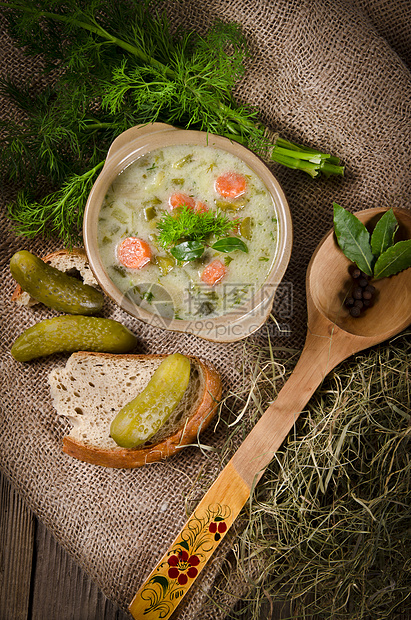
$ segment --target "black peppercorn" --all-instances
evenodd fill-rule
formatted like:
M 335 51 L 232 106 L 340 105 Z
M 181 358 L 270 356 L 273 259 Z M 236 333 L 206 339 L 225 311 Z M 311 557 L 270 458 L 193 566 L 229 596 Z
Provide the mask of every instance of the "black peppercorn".
M 367 307 L 371 307 L 373 304 L 373 299 L 375 291 L 375 287 L 369 283 L 370 277 L 354 265 L 349 268 L 349 272 L 353 281 L 353 289 L 347 297 L 344 303 L 349 310 L 349 314 L 353 317 L 358 317 L 365 311 Z

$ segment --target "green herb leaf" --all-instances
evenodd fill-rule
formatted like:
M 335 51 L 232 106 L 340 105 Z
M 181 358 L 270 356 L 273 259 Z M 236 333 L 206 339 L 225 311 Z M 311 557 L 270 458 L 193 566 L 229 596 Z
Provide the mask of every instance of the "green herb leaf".
M 179 244 L 173 247 L 169 252 L 179 261 L 191 261 L 201 257 L 204 251 L 204 245 L 200 242 L 195 240 L 193 241 L 186 241 Z
M 246 244 L 240 239 L 236 237 L 228 237 L 221 239 L 213 244 L 211 248 L 220 252 L 227 253 L 237 250 L 248 253 L 248 248 Z
M 398 223 L 392 209 L 390 209 L 378 220 L 371 237 L 371 248 L 374 255 L 377 258 L 393 245 L 395 234 L 398 228 Z
M 374 278 L 379 279 L 393 275 L 410 267 L 411 267 L 411 239 L 409 240 L 401 241 L 390 247 L 379 256 L 374 268 Z
M 14 229 L 17 234 L 23 234 L 30 238 L 41 236 L 45 237 L 60 236 L 66 246 L 71 247 L 81 241 L 80 233 L 86 201 L 98 173 L 104 162 L 102 162 L 82 175 L 73 175 L 63 184 L 61 188 L 45 197 L 42 203 L 31 201 L 24 192 L 20 192 L 15 203 L 8 205 L 8 214 L 14 221 Z
M 363 223 L 351 213 L 340 206 L 334 203 L 334 228 L 338 243 L 345 255 L 352 261 L 365 273 L 371 277 L 373 273 L 373 266 L 375 259 L 371 249 L 369 233 Z

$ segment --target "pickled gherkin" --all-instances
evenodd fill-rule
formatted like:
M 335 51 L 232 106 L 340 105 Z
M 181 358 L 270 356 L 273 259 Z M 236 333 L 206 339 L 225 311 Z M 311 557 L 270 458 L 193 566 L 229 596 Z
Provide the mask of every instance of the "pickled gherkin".
M 102 308 L 104 300 L 103 295 L 96 289 L 46 263 L 25 249 L 14 254 L 10 262 L 10 270 L 13 277 L 25 292 L 35 299 L 48 307 L 60 312 L 71 314 L 90 315 L 98 313 Z
M 215 201 L 216 207 L 222 211 L 236 211 L 240 210 L 244 208 L 246 203 L 245 200 L 239 199 L 238 200 L 228 201 L 221 200 L 217 200 Z
M 251 240 L 252 236 L 252 223 L 251 218 L 248 216 L 241 221 L 240 226 L 240 232 L 241 236 L 242 236 L 248 240 Z
M 177 161 L 175 161 L 172 165 L 173 168 L 181 168 L 186 164 L 191 162 L 193 158 L 193 154 L 191 153 L 190 153 L 181 158 Z
M 155 261 L 156 265 L 158 266 L 161 273 L 161 275 L 165 275 L 171 271 L 175 266 L 176 262 L 174 258 L 170 257 L 156 256 Z
M 147 222 L 148 222 L 155 218 L 156 216 L 156 210 L 154 206 L 149 206 L 144 209 L 144 217 Z
M 11 354 L 17 361 L 24 362 L 40 357 L 60 352 L 91 351 L 113 353 L 126 353 L 132 350 L 137 344 L 137 338 L 130 330 L 115 320 L 98 317 L 64 315 L 42 321 L 25 330 L 16 340 L 11 349 Z
M 134 448 L 144 443 L 154 435 L 166 421 L 181 400 L 189 384 L 190 372 L 190 359 L 178 353 L 174 353 L 166 358 L 156 370 L 144 390 L 135 398 L 121 409 L 112 422 L 110 432 L 111 436 L 118 445 L 125 448 Z

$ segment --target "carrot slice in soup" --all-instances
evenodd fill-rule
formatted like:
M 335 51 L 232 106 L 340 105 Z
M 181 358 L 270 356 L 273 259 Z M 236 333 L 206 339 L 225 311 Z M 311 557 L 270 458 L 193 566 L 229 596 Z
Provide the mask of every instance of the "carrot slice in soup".
M 124 266 L 131 269 L 140 269 L 146 265 L 151 259 L 151 250 L 149 244 L 138 237 L 128 237 L 120 243 L 117 249 L 117 257 L 120 263 Z
M 222 196 L 226 198 L 235 198 L 240 196 L 244 194 L 247 188 L 247 183 L 246 178 L 242 175 L 233 171 L 229 171 L 224 173 L 217 178 L 215 184 L 215 188 L 218 193 Z
M 180 192 L 176 192 L 170 196 L 169 201 L 169 206 L 171 211 L 177 208 L 182 207 L 185 205 L 190 209 L 194 209 L 196 204 L 194 199 L 188 195 L 184 193 Z
M 227 269 L 225 265 L 219 260 L 214 260 L 206 266 L 201 275 L 201 280 L 208 285 L 212 286 L 220 282 L 227 273 Z

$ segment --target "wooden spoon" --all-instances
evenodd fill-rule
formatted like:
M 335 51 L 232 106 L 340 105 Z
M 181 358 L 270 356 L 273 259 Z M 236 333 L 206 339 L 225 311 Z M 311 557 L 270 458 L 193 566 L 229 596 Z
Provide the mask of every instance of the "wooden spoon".
M 352 318 L 342 303 L 349 284 L 348 261 L 336 243 L 333 231 L 330 231 L 317 247 L 308 266 L 306 281 L 308 327 L 305 345 L 294 371 L 278 395 L 249 434 L 198 505 L 169 549 L 159 562 L 135 596 L 129 608 L 134 618 L 151 620 L 166 619 L 171 615 L 207 562 L 248 499 L 253 488 L 294 424 L 300 413 L 324 378 L 337 364 L 355 353 L 388 339 L 407 327 L 411 322 L 411 268 L 387 279 L 376 281 L 376 303 L 359 318 Z M 399 239 L 411 238 L 411 211 L 394 209 L 399 225 Z M 373 227 L 385 209 L 371 209 L 355 214 L 365 225 Z

